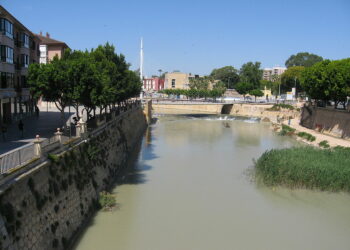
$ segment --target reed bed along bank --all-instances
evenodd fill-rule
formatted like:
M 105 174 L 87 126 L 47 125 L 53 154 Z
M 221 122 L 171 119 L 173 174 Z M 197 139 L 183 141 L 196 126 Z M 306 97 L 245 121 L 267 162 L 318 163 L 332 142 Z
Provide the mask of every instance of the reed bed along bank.
M 296 147 L 284 149 L 275 149 L 265 152 L 255 163 L 255 170 L 256 178 L 269 186 L 281 185 L 293 188 L 305 188 L 316 189 L 326 191 L 341 191 L 350 192 L 350 148 L 344 148 L 338 147 L 331 149 L 320 149 L 309 146 L 303 147 Z

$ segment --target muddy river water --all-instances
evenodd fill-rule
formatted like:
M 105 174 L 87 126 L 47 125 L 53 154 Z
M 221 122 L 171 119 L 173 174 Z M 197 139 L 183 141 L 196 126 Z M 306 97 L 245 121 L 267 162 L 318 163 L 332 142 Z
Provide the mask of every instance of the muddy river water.
M 269 188 L 257 184 L 252 180 L 250 172 L 253 166 L 253 158 L 257 158 L 265 151 L 273 148 L 290 147 L 295 144 L 294 140 L 276 135 L 267 125 L 255 119 L 242 119 L 219 116 L 160 116 L 157 123 L 150 126 L 144 137 L 140 149 L 135 151 L 136 158 L 132 164 L 132 170 L 114 190 L 119 208 L 112 212 L 98 212 L 74 249 L 81 250 L 259 250 L 350 250 L 350 195 L 341 193 L 332 193 L 304 190 L 293 190 L 282 188 Z

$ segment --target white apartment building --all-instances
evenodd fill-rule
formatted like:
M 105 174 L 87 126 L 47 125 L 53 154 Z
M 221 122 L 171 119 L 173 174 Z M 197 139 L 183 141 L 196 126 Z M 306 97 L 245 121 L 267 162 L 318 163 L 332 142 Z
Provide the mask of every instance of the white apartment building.
M 279 76 L 283 74 L 286 70 L 288 68 L 282 67 L 274 67 L 272 68 L 264 68 L 263 71 L 263 79 L 266 80 L 270 81 L 274 80 L 272 78 L 273 75 L 277 75 Z

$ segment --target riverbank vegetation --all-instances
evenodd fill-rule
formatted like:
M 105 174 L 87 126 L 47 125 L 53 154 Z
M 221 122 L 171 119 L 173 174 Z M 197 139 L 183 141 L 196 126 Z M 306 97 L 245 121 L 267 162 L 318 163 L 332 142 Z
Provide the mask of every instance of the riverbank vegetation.
M 104 191 L 100 193 L 99 199 L 99 203 L 102 209 L 102 210 L 106 211 L 110 211 L 116 208 L 117 205 L 115 196 L 112 194 L 105 191 Z
M 316 140 L 316 137 L 310 134 L 311 133 L 303 132 L 299 132 L 297 135 L 302 138 L 306 139 L 308 141 L 312 142 Z
M 296 147 L 285 149 L 275 149 L 265 152 L 255 163 L 255 172 L 257 180 L 261 181 L 268 186 L 274 186 L 279 185 L 294 188 L 306 188 L 331 191 L 343 191 L 350 192 L 350 148 L 337 147 L 332 149 L 320 149 L 309 146 L 304 147 Z
M 294 106 L 287 104 L 274 104 L 272 107 L 267 109 L 269 111 L 280 111 L 282 109 L 286 109 L 293 110 L 295 109 Z

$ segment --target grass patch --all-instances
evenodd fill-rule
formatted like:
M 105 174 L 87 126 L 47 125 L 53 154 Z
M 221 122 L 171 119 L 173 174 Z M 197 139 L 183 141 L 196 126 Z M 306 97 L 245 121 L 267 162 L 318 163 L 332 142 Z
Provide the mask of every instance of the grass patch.
M 105 191 L 104 191 L 100 193 L 99 203 L 103 210 L 108 211 L 113 210 L 116 206 L 117 205 L 115 196 L 114 195 L 109 193 Z
M 279 135 L 283 136 L 287 135 L 290 136 L 294 134 L 295 130 L 295 129 L 290 127 L 290 126 L 282 124 L 282 128 L 280 132 L 279 131 Z
M 316 137 L 306 132 L 300 132 L 297 134 L 300 138 L 301 137 L 311 142 L 315 141 L 316 139 Z
M 286 109 L 293 110 L 295 109 L 294 106 L 287 104 L 275 104 L 270 108 L 266 110 L 271 111 L 280 111 L 282 109 Z
M 319 145 L 320 147 L 325 148 L 330 148 L 330 146 L 327 140 L 324 140 L 320 142 Z
M 350 192 L 350 148 L 319 149 L 309 146 L 304 147 L 297 147 L 285 149 L 276 149 L 265 152 L 255 163 L 255 171 L 257 179 L 262 181 L 266 185 L 271 186 L 280 185 L 295 188 L 301 187 L 306 188 L 333 191 L 343 191 Z

